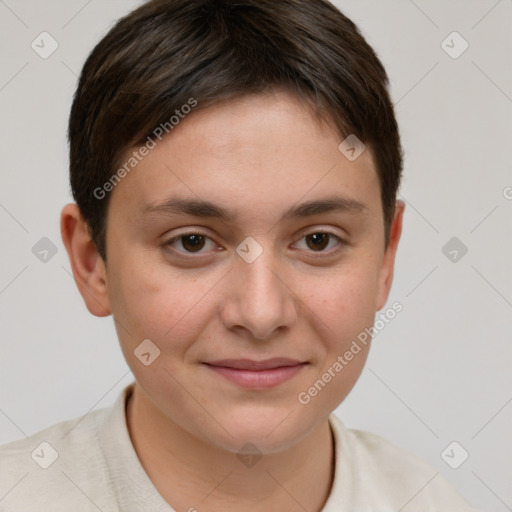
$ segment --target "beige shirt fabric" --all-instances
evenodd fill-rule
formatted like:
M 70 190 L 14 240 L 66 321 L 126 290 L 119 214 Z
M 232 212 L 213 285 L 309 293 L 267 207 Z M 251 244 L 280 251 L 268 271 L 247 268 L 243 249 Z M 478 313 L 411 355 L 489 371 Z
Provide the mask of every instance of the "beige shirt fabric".
M 93 411 L 78 418 L 58 423 L 24 439 L 14 441 L 0 446 L 0 512 L 174 512 L 173 508 L 163 499 L 145 472 L 132 445 L 126 422 L 126 401 L 133 389 L 133 382 L 122 390 L 114 404 L 110 407 Z M 329 420 L 335 443 L 335 472 L 333 486 L 322 512 L 352 511 L 357 512 L 407 512 L 418 511 L 475 512 L 464 499 L 449 485 L 437 471 L 418 458 L 374 434 L 346 428 L 336 415 L 330 414 Z M 191 502 L 190 511 L 196 505 Z

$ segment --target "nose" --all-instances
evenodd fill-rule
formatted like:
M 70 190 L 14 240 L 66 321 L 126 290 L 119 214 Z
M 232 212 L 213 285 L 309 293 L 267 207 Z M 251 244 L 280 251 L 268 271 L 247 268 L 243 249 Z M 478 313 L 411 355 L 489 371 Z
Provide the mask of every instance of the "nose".
M 253 339 L 264 340 L 271 338 L 275 332 L 284 330 L 291 327 L 296 322 L 298 315 L 298 299 L 288 283 L 282 267 L 276 263 L 277 258 L 272 257 L 271 250 L 265 250 L 255 261 L 249 263 L 238 257 L 234 261 L 234 268 L 229 274 L 225 299 L 222 309 L 222 319 L 227 329 L 248 331 Z

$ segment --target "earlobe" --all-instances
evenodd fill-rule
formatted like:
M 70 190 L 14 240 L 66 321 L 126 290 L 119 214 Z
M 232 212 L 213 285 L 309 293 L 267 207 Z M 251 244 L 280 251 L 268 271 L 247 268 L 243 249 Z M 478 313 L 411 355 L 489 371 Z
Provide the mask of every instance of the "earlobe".
M 62 209 L 60 226 L 62 239 L 67 251 L 75 281 L 88 309 L 93 315 L 102 317 L 111 314 L 106 285 L 106 271 L 104 263 L 97 250 L 95 245 L 90 236 L 87 223 L 83 219 L 77 204 L 68 204 Z
M 385 252 L 379 276 L 377 300 L 377 311 L 383 308 L 388 298 L 392 283 L 393 278 L 395 258 L 398 245 L 401 236 L 402 228 L 403 215 L 405 207 L 405 202 L 401 200 L 397 200 L 396 203 L 394 217 L 390 229 L 390 237 L 388 245 Z

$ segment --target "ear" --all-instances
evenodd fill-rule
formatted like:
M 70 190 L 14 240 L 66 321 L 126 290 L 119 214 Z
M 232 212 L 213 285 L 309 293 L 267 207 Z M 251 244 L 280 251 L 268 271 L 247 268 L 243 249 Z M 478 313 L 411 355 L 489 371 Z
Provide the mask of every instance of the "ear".
M 101 317 L 111 315 L 111 310 L 107 294 L 105 265 L 97 250 L 96 246 L 90 236 L 87 223 L 83 219 L 77 204 L 67 204 L 61 212 L 61 236 L 67 251 L 75 281 L 88 309 L 93 315 Z
M 396 253 L 402 230 L 402 223 L 405 206 L 405 202 L 401 200 L 396 201 L 394 218 L 390 227 L 390 239 L 384 255 L 381 268 L 379 273 L 379 277 L 377 299 L 377 311 L 383 308 L 387 300 L 390 291 L 393 278 L 394 266 Z

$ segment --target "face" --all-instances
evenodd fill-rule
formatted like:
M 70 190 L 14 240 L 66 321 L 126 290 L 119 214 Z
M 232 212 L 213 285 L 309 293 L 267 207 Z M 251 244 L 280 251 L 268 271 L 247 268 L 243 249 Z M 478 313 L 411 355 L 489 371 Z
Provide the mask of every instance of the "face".
M 202 441 L 236 453 L 249 439 L 264 453 L 277 452 L 299 441 L 341 403 L 358 379 L 367 357 L 368 343 L 338 372 L 332 367 L 364 329 L 373 325 L 376 311 L 384 306 L 391 283 L 394 249 L 385 250 L 383 220 L 379 182 L 372 156 L 368 149 L 352 162 L 337 149 L 341 140 L 334 130 L 320 123 L 293 96 L 277 93 L 245 97 L 191 113 L 130 172 L 112 191 L 107 227 L 106 296 L 116 324 L 123 353 L 144 395 L 156 412 Z M 289 357 L 289 367 L 263 371 L 248 370 L 245 362 L 218 364 L 225 359 L 260 361 Z M 313 395 L 307 391 L 330 369 L 335 376 Z M 159 349 L 160 355 L 146 366 L 135 354 L 144 339 L 147 363 Z

